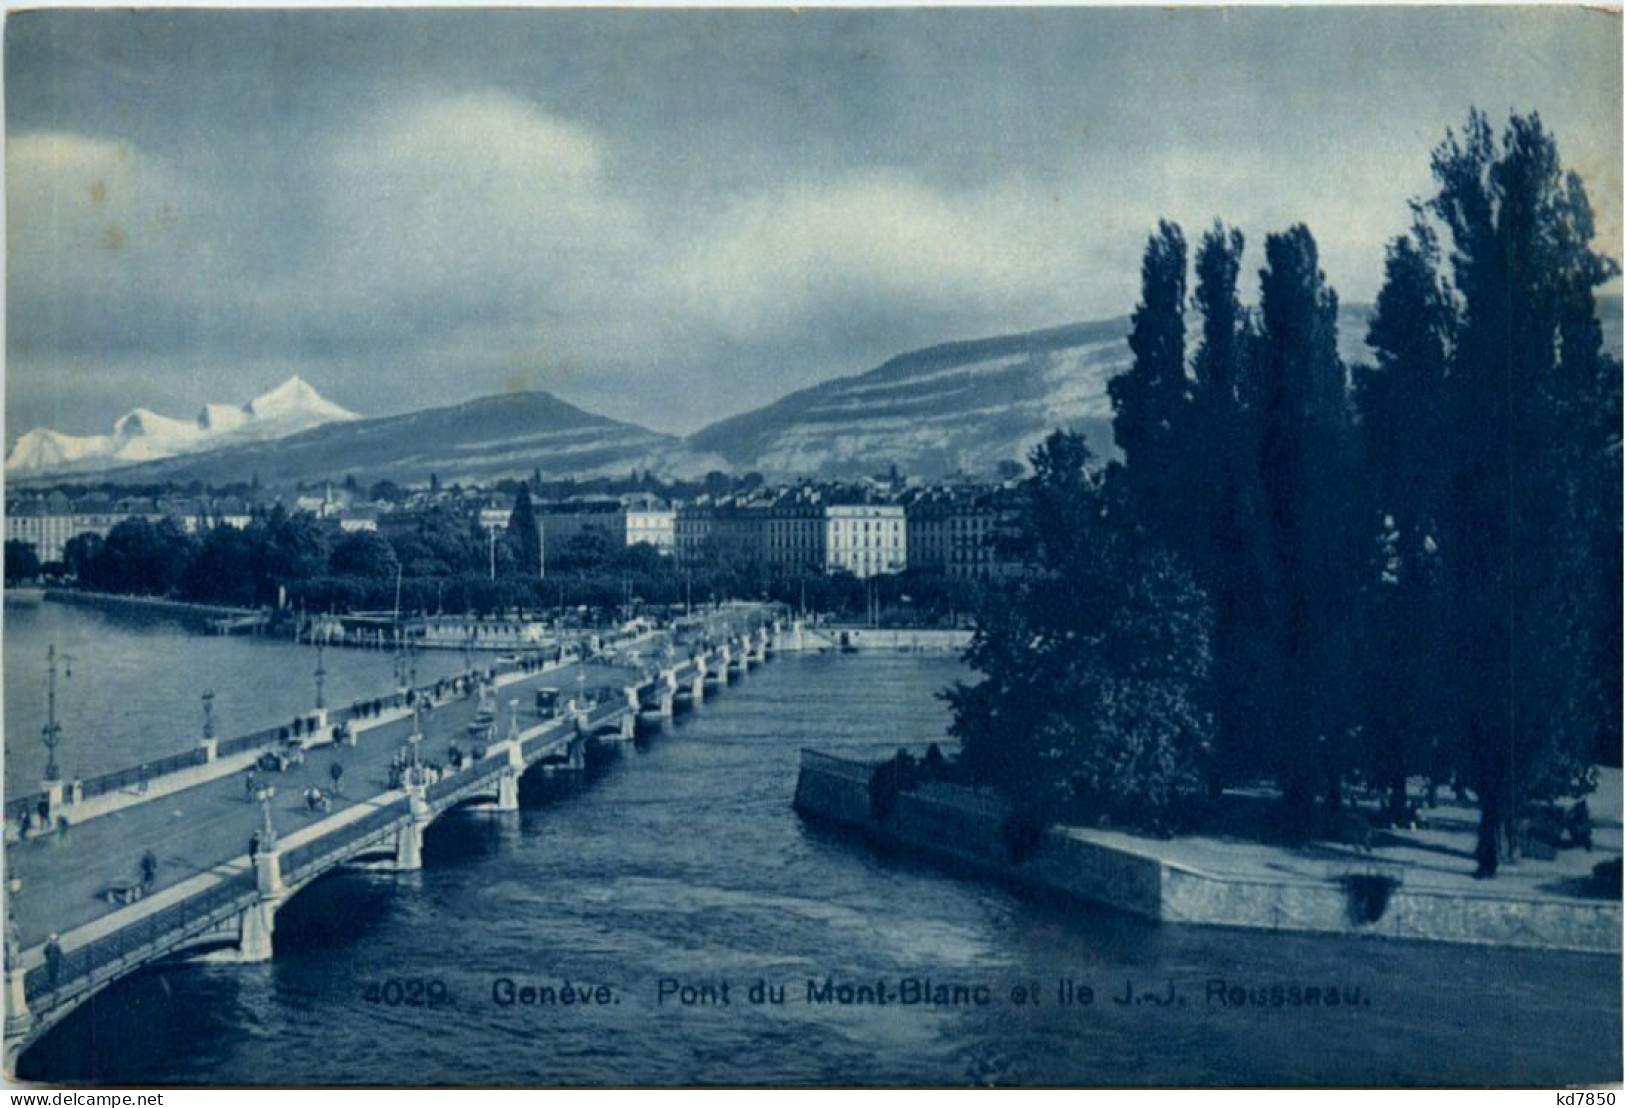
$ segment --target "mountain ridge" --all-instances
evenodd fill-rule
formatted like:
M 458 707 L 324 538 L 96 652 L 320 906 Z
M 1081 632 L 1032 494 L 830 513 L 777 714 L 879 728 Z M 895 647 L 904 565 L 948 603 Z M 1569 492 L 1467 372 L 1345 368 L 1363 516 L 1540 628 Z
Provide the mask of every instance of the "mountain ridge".
M 351 475 L 371 480 L 386 478 L 403 483 L 422 483 L 432 475 L 448 483 L 491 479 L 539 470 L 547 474 L 611 474 L 654 465 L 676 473 L 689 459 L 678 438 L 581 409 L 543 390 L 510 392 L 417 411 L 331 422 L 274 440 L 229 445 L 118 468 L 107 473 L 108 478 L 135 483 L 204 481 L 219 484 L 257 479 L 272 484 Z
M 712 469 L 756 470 L 774 479 L 803 477 L 850 478 L 892 467 L 929 479 L 952 473 L 989 474 L 1011 461 L 1020 462 L 1056 426 L 1081 431 L 1099 456 L 1114 455 L 1108 382 L 1132 363 L 1127 341 L 1131 317 L 1121 316 L 1024 332 L 943 342 L 897 355 L 868 370 L 827 379 L 758 408 L 723 418 L 683 438 L 588 411 L 543 391 L 513 392 L 382 417 L 332 418 L 284 437 L 243 440 L 235 422 L 273 424 L 279 411 L 323 413 L 328 402 L 297 376 L 244 406 L 204 405 L 196 425 L 219 427 L 220 438 L 207 449 L 190 449 L 159 457 L 139 457 L 142 442 L 177 435 L 177 421 L 140 407 L 118 421 L 131 440 L 113 467 L 94 471 L 119 481 L 298 481 L 354 475 L 403 481 L 479 481 L 542 472 L 552 477 L 621 475 L 634 468 L 672 476 L 696 476 Z M 1347 364 L 1371 360 L 1364 343 L 1372 306 L 1356 302 L 1339 308 L 1339 348 Z M 1617 355 L 1620 349 L 1620 297 L 1604 296 L 1598 300 L 1606 346 Z M 70 465 L 40 473 L 14 471 L 8 460 L 8 478 L 21 484 L 85 472 Z M 31 447 L 45 457 L 67 453 L 45 428 Z
M 102 472 L 133 463 L 146 462 L 254 441 L 277 439 L 328 423 L 350 421 L 361 417 L 327 399 L 296 374 L 282 383 L 240 405 L 206 402 L 192 421 L 167 416 L 140 405 L 115 420 L 110 434 L 77 436 L 41 427 L 32 429 L 19 436 L 5 460 L 7 478 L 18 479 Z

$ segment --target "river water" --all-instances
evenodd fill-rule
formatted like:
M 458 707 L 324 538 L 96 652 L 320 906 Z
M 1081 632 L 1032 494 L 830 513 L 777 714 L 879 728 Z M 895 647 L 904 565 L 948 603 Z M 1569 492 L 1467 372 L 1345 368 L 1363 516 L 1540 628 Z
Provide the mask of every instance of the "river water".
M 47 649 L 55 645 L 59 659 L 56 709 L 63 731 L 57 759 L 64 779 L 87 778 L 193 748 L 203 732 L 202 692 L 214 690 L 215 735 L 226 738 L 284 722 L 312 708 L 315 694 L 315 650 L 283 639 L 205 634 L 207 619 L 133 607 L 104 609 L 54 603 L 20 604 L 8 599 L 4 608 L 4 700 L 6 797 L 37 790 L 47 760 L 39 735 L 47 720 Z M 394 655 L 381 651 L 327 649 L 322 657 L 326 701 L 331 707 L 382 694 L 394 686 Z M 462 671 L 463 653 L 455 651 L 421 651 L 416 656 L 420 684 Z
M 1142 924 L 1107 912 L 1032 901 L 905 857 L 890 857 L 800 821 L 790 809 L 800 746 L 863 756 L 941 738 L 947 712 L 934 693 L 964 671 L 942 655 L 784 656 L 573 784 L 526 779 L 523 812 L 508 816 L 453 814 L 430 828 L 424 870 L 413 875 L 343 872 L 302 891 L 279 915 L 276 959 L 257 966 L 189 963 L 150 970 L 112 987 L 25 1054 L 20 1073 L 33 1079 L 131 1084 L 1320 1084 L 1605 1082 L 1620 1077 L 1619 959 Z M 12 658 L 44 651 L 28 629 L 93 623 L 101 651 L 164 658 L 141 688 L 209 658 L 272 685 L 282 674 L 296 700 L 309 671 L 288 644 L 193 638 L 51 607 L 7 627 L 7 731 L 11 731 Z M 1217 981 L 1231 986 L 1335 989 L 1356 1007 L 1227 1007 L 1208 998 Z M 959 1005 L 822 1003 L 826 986 L 886 983 L 890 997 L 924 979 Z M 505 1004 L 511 984 L 559 1000 L 566 983 L 594 1004 Z M 1059 1004 L 1062 979 L 1094 990 L 1092 1003 Z M 357 680 L 389 673 L 389 660 L 356 658 Z M 1117 1003 L 1124 991 L 1174 1002 Z M 778 992 L 751 997 L 757 981 Z

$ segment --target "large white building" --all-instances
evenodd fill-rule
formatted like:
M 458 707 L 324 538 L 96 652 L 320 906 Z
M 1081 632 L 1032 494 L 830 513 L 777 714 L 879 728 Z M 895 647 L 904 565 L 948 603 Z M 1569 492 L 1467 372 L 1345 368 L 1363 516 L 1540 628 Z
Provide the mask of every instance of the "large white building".
M 831 504 L 825 509 L 825 566 L 828 571 L 844 570 L 861 578 L 901 572 L 907 565 L 907 545 L 904 507 L 892 504 Z
M 62 560 L 65 544 L 75 536 L 89 532 L 106 537 L 121 517 L 110 514 L 84 514 L 68 511 L 53 511 L 48 505 L 37 503 L 14 505 L 6 515 L 6 539 L 32 544 L 41 564 Z
M 669 556 L 674 553 L 676 545 L 676 511 L 669 508 L 637 507 L 628 506 L 626 510 L 626 545 L 630 547 L 642 543 L 652 546 L 661 555 Z

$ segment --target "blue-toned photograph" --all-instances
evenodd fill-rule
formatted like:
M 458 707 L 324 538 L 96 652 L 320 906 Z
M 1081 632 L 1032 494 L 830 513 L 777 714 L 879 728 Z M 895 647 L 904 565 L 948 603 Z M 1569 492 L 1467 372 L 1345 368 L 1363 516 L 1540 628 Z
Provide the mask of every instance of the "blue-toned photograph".
M 1622 1074 L 1622 36 L 1619 10 L 1553 7 L 34 9 L 6 13 L 3 723 L 4 1083 L 20 1089 L 462 1088 L 1616 1088 Z

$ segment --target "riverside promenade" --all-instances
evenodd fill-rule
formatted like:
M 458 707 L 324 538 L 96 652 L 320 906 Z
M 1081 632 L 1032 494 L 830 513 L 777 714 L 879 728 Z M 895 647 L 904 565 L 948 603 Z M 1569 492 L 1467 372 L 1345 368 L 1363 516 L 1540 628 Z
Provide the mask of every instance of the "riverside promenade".
M 1002 835 L 1007 806 L 990 791 L 928 780 L 898 794 L 889 809 L 877 813 L 869 792 L 873 765 L 804 750 L 794 803 L 804 818 L 836 826 L 1026 891 L 1069 897 L 1157 922 L 1392 938 L 1613 954 L 1621 951 L 1621 901 L 1589 895 L 1587 878 L 1597 863 L 1621 857 L 1621 774 L 1604 768 L 1590 803 L 1594 827 L 1593 850 L 1564 849 L 1551 860 L 1522 859 L 1488 882 L 1473 879 L 1475 810 L 1447 803 L 1426 811 L 1426 829 L 1377 832 L 1370 850 L 1321 841 L 1291 848 L 1239 838 L 1193 835 L 1163 839 L 1111 830 L 1056 825 L 1044 833 L 1032 857 L 1014 862 Z
M 253 962 L 271 957 L 275 913 L 299 889 L 334 868 L 360 860 L 402 871 L 421 867 L 422 832 L 435 817 L 462 805 L 517 810 L 519 777 L 534 766 L 560 772 L 583 768 L 588 744 L 632 739 L 640 720 L 657 722 L 768 659 L 779 630 L 757 607 L 714 611 L 685 643 L 667 631 L 619 638 L 612 654 L 582 659 L 583 644 L 555 665 L 512 668 L 495 676 L 485 693 L 440 700 L 424 711 L 425 690 L 412 696 L 418 711 L 397 709 L 351 722 L 347 738 L 336 742 L 325 725 L 306 740 L 302 764 L 255 773 L 255 785 L 275 788 L 269 797 L 250 789 L 246 761 L 219 759 L 150 781 L 147 790 L 69 824 L 66 829 L 7 847 L 6 1054 L 9 1065 L 42 1032 L 106 985 L 145 964 L 181 953 Z M 146 852 L 157 858 L 157 876 L 131 904 L 108 898 L 107 891 L 137 885 Z M 314 809 L 304 800 L 308 788 L 333 789 L 333 765 L 342 765 L 341 787 L 326 810 Z M 540 717 L 533 693 L 542 687 L 559 690 L 559 712 Z M 633 656 L 667 659 L 664 666 L 630 664 Z M 453 767 L 452 746 L 461 752 L 461 767 Z

